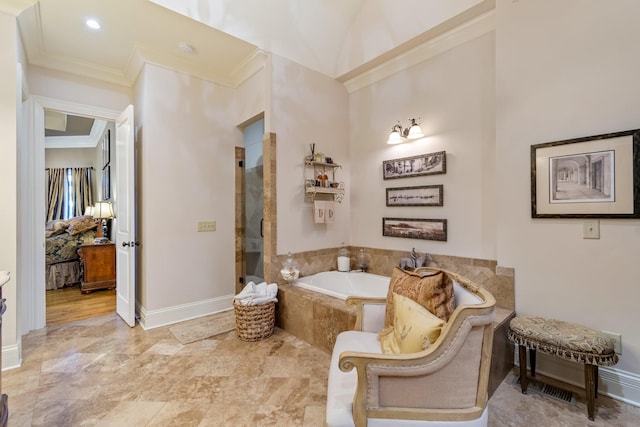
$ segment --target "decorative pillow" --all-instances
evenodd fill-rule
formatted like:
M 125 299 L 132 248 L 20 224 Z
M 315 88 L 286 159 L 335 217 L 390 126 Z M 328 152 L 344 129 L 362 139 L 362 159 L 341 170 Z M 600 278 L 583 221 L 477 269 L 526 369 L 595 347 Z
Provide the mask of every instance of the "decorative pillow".
M 419 352 L 427 348 L 436 341 L 440 334 L 445 322 L 431 313 L 422 306 L 411 299 L 393 292 L 394 308 L 394 326 L 384 329 L 379 335 L 382 351 L 384 353 L 391 353 L 395 354 Z
M 45 237 L 50 237 L 61 234 L 66 230 L 69 225 L 69 222 L 64 220 L 53 220 L 47 222 L 45 228 Z
M 417 273 L 403 270 L 396 267 L 393 272 L 388 290 L 386 302 L 385 320 L 384 327 L 393 326 L 393 294 L 394 292 L 404 296 L 410 298 L 444 321 L 448 321 L 455 308 L 454 301 L 453 281 L 446 279 L 442 271 Z
M 85 231 L 93 229 L 97 227 L 97 221 L 91 216 L 78 216 L 68 220 L 69 224 L 68 228 L 65 230 L 71 235 L 76 235 L 81 233 Z

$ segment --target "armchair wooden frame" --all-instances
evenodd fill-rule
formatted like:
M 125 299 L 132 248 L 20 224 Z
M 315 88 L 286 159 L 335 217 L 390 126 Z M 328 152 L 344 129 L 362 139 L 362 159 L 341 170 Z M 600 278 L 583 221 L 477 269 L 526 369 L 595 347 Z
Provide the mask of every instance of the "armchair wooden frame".
M 353 417 L 356 427 L 367 426 L 367 418 L 443 421 L 460 421 L 480 419 L 487 404 L 489 375 L 492 351 L 495 299 L 491 294 L 468 279 L 451 272 L 432 268 L 421 268 L 416 271 L 444 271 L 446 280 L 452 280 L 461 286 L 458 292 L 468 293 L 477 303 L 456 303 L 456 307 L 448 322 L 444 326 L 440 336 L 428 349 L 413 354 L 382 354 L 345 351 L 339 355 L 339 369 L 346 372 L 357 369 L 357 384 L 353 400 Z M 347 304 L 356 308 L 356 329 L 362 332 L 368 310 L 384 310 L 386 299 L 348 297 Z M 384 388 L 394 390 L 403 389 L 405 381 L 408 385 L 408 398 L 395 396 Z M 460 390 L 447 396 L 440 397 L 448 392 Z M 438 391 L 427 391 L 436 386 Z M 412 398 L 412 389 L 418 396 Z

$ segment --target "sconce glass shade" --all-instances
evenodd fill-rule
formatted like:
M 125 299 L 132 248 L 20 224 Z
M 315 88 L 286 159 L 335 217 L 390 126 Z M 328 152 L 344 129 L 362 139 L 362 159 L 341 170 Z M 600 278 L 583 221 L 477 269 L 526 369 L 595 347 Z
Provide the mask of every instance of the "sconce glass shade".
M 407 137 L 407 139 L 416 139 L 423 138 L 424 134 L 422 130 L 419 125 L 415 124 L 413 124 L 409 129 Z
M 402 137 L 399 131 L 395 130 L 391 132 L 387 141 L 387 144 L 398 144 L 404 142 Z
M 102 219 L 113 218 L 114 216 L 111 202 L 97 202 L 93 209 L 93 217 Z

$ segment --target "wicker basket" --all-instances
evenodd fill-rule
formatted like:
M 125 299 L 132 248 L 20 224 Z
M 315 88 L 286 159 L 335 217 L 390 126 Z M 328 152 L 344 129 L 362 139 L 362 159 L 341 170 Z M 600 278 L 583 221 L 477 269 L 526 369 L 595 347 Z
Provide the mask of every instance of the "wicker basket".
M 267 338 L 273 334 L 275 323 L 275 302 L 271 302 L 258 305 L 243 305 L 234 301 L 235 318 L 237 335 L 240 340 L 247 341 L 258 341 Z

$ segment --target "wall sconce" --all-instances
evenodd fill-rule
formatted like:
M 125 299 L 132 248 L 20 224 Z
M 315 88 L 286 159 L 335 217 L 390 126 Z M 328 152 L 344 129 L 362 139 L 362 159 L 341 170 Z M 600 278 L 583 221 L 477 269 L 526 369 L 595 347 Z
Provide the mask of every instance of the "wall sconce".
M 424 137 L 424 134 L 418 123 L 416 123 L 416 119 L 412 118 L 408 127 L 403 128 L 400 123 L 394 125 L 387 141 L 387 144 L 397 144 L 405 142 L 407 140 L 411 140 L 418 139 Z

